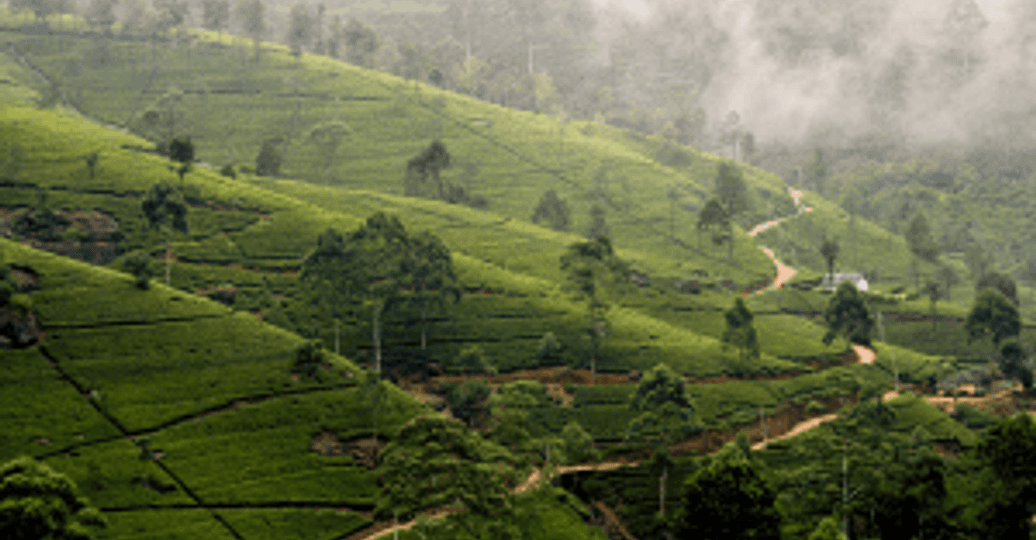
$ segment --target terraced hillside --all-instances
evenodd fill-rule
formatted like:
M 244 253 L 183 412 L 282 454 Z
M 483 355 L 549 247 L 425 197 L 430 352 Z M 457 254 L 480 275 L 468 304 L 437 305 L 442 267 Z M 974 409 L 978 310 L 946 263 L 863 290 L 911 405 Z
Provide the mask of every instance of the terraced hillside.
M 139 42 L 113 41 L 102 59 L 91 41 L 65 37 L 60 46 L 56 39 L 6 33 L 19 55 L 71 92 L 79 108 L 106 121 L 139 130 L 136 117 L 171 87 L 180 88 L 178 132 L 193 137 L 201 160 L 215 165 L 252 163 L 265 139 L 284 136 L 285 159 L 281 174 L 320 184 L 401 194 L 406 162 L 436 138 L 443 140 L 453 157 L 453 166 L 443 172 L 443 181 L 487 198 L 494 215 L 527 222 L 539 197 L 550 188 L 567 200 L 573 216 L 573 231 L 585 232 L 591 204 L 602 204 L 617 246 L 637 249 L 637 260 L 657 277 L 692 277 L 694 269 L 707 272 L 710 280 L 724 277 L 745 286 L 769 277 L 770 263 L 740 231 L 737 237 L 734 265 L 728 265 L 722 249 L 700 248 L 696 232 L 697 211 L 712 193 L 718 157 L 592 122 L 570 121 L 561 134 L 557 118 L 543 114 L 514 111 L 429 86 L 304 53 L 298 61 L 282 47 L 268 44 L 260 64 L 241 64 L 237 38 L 198 33 L 195 47 L 160 48 L 153 64 L 150 48 Z M 793 213 L 793 204 L 781 179 L 748 166 L 740 166 L 749 184 L 752 207 L 740 220 L 745 228 L 764 219 Z M 341 145 L 328 174 L 318 146 L 306 134 L 321 121 L 336 118 L 348 124 L 353 135 Z M 811 217 L 819 231 L 838 223 L 844 213 L 835 206 L 820 204 Z M 888 235 L 868 225 L 860 228 L 860 241 L 876 245 Z M 897 241 L 882 253 L 890 261 L 909 261 L 904 245 Z M 891 262 L 882 267 L 883 276 L 907 275 L 907 263 Z M 815 237 L 805 235 L 796 240 L 799 249 L 817 249 Z M 813 256 L 803 256 L 802 269 L 822 270 Z M 326 200 L 325 207 L 339 204 L 339 200 Z

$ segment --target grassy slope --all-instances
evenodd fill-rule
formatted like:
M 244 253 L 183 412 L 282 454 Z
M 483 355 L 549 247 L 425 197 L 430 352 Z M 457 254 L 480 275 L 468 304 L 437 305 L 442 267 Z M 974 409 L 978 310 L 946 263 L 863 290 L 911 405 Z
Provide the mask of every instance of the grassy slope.
M 618 246 L 637 246 L 662 275 L 677 275 L 695 267 L 745 283 L 771 272 L 764 256 L 751 248 L 737 255 L 744 270 L 725 266 L 719 253 L 679 250 L 681 257 L 672 257 L 673 247 L 661 233 L 669 219 L 670 204 L 665 187 L 673 182 L 683 187 L 677 206 L 692 204 L 700 207 L 711 191 L 717 158 L 691 149 L 680 150 L 690 158 L 690 166 L 669 167 L 658 160 L 661 141 L 605 126 L 573 121 L 566 129 L 560 158 L 556 119 L 546 115 L 511 110 L 425 85 L 307 54 L 297 63 L 283 47 L 271 45 L 260 66 L 241 64 L 231 36 L 222 36 L 222 48 L 200 47 L 194 50 L 163 50 L 152 93 L 174 86 L 198 92 L 185 95 L 184 128 L 196 141 L 201 159 L 210 163 L 251 162 L 263 138 L 285 132 L 300 102 L 301 108 L 283 172 L 287 175 L 324 183 L 322 160 L 315 146 L 303 134 L 321 119 L 341 118 L 358 134 L 341 147 L 332 175 L 332 185 L 400 193 L 403 163 L 441 133 L 457 164 L 443 176 L 489 197 L 496 214 L 526 221 L 540 193 L 551 187 L 570 202 L 576 231 L 586 228 L 590 194 L 599 167 L 606 167 L 612 179 L 605 191 L 613 203 L 609 221 Z M 50 75 L 86 89 L 83 108 L 112 122 L 125 123 L 150 75 L 150 52 L 142 45 L 116 41 L 109 50 L 118 60 L 99 66 L 81 46 L 58 51 L 55 43 L 44 40 L 39 49 L 22 42 L 22 49 Z M 745 166 L 755 205 L 754 220 L 788 209 L 790 205 L 783 184 L 776 176 Z M 694 231 L 697 214 L 678 209 L 674 229 L 687 244 L 697 247 Z M 89 67 L 74 75 L 66 70 L 68 61 L 84 59 Z M 481 170 L 472 178 L 462 179 L 467 164 L 477 164 Z M 220 90 L 250 92 L 261 88 L 258 96 L 212 93 Z M 837 216 L 825 209 L 817 212 L 827 224 Z M 200 33 L 206 43 L 218 41 L 214 34 Z M 491 120 L 491 128 L 471 121 L 476 119 Z M 296 99 L 291 96 L 296 89 L 308 97 Z M 631 180 L 629 190 L 623 188 L 622 176 Z M 144 106 L 157 95 L 148 94 L 143 100 Z
M 118 204 L 108 205 L 100 198 L 91 202 L 123 218 L 140 220 L 128 203 L 149 184 L 140 178 L 173 178 L 162 158 L 121 149 L 121 145 L 141 142 L 69 116 L 23 108 L 8 108 L 2 122 L 5 129 L 17 136 L 30 159 L 20 177 L 44 188 L 104 191 Z M 328 226 L 346 230 L 357 226 L 369 210 L 348 214 L 318 208 L 284 195 L 272 194 L 255 184 L 231 180 L 200 168 L 189 177 L 203 199 L 236 200 L 239 206 L 273 214 L 240 231 L 226 234 L 243 253 L 243 262 L 265 258 L 301 257 L 314 245 L 317 234 Z M 718 374 L 724 371 L 725 358 L 717 340 L 631 310 L 619 310 L 612 316 L 618 330 L 606 344 L 614 358 L 629 357 L 625 352 L 638 350 L 649 335 L 657 336 L 637 359 L 608 367 L 605 359 L 602 369 L 645 369 L 666 358 L 680 371 L 693 375 Z M 492 244 L 476 242 L 472 244 L 488 251 L 466 256 L 462 237 L 447 237 L 455 251 L 455 263 L 464 281 L 523 297 L 527 317 L 531 320 L 544 313 L 560 313 L 559 327 L 552 329 L 560 335 L 577 335 L 583 314 L 582 306 L 569 300 L 555 282 L 533 275 L 515 273 L 479 259 L 491 259 Z M 477 212 L 430 201 L 400 199 L 384 196 L 389 210 L 404 216 L 419 215 L 419 210 L 431 208 L 448 217 L 413 225 L 431 227 L 456 219 L 451 213 L 485 216 Z M 72 157 L 90 149 L 100 149 L 103 156 L 97 178 L 87 179 L 81 163 L 67 163 Z M 542 247 L 560 255 L 565 243 L 574 239 L 525 224 L 526 235 L 544 238 Z M 521 332 L 524 337 L 516 353 L 532 359 L 538 338 L 547 328 Z M 794 369 L 800 366 L 765 355 L 758 368 Z M 200 222 L 194 230 L 196 238 L 226 225 L 211 217 L 209 230 Z M 162 237 L 140 231 L 137 242 L 160 241 Z M 587 345 L 573 339 L 572 352 L 584 350 Z M 210 210 L 191 210 L 202 220 Z M 92 302 L 89 296 L 80 296 L 81 301 Z M 358 192 L 356 198 L 374 196 Z M 30 190 L 20 190 L 24 200 Z M 546 271 L 544 277 L 559 277 Z M 61 154 L 63 144 L 70 147 Z M 107 309 L 122 309 L 117 304 Z M 75 199 L 67 199 L 70 208 Z M 67 311 L 71 318 L 77 311 Z M 553 262 L 544 267 L 556 268 Z M 133 227 L 126 234 L 134 235 Z

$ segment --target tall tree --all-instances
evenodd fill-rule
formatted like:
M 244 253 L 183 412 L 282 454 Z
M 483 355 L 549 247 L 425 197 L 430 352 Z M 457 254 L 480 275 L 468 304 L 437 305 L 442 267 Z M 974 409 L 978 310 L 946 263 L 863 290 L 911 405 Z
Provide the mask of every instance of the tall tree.
M 955 270 L 950 265 L 941 265 L 937 272 L 938 278 L 942 283 L 946 298 L 947 301 L 952 301 L 952 295 L 951 293 L 952 287 L 960 283 L 960 279 Z
M 515 459 L 506 449 L 485 440 L 458 421 L 437 414 L 419 416 L 406 423 L 382 454 L 375 514 L 379 516 L 390 516 L 396 511 L 404 520 L 424 508 L 434 508 L 459 503 L 476 518 L 459 520 L 470 538 L 506 538 L 518 535 L 514 528 L 514 512 L 508 487 L 516 482 Z
M 29 457 L 19 457 L 0 466 L 0 536 L 9 540 L 35 540 L 42 539 L 65 540 L 90 540 L 95 538 L 95 529 L 107 527 L 107 520 L 87 499 L 79 495 L 76 485 L 68 477 Z
M 228 26 L 230 21 L 230 0 L 202 0 L 203 13 L 202 17 L 203 23 L 203 28 L 210 31 L 216 31 L 221 39 L 222 33 Z
M 605 211 L 599 204 L 593 204 L 590 209 L 590 224 L 587 230 L 587 239 L 595 239 L 600 237 L 609 235 L 609 229 L 605 220 Z
M 823 157 L 823 152 L 821 148 L 816 148 L 813 153 L 813 159 L 807 166 L 807 174 L 810 182 L 813 186 L 817 193 L 823 196 L 826 186 L 828 173 L 827 170 L 827 165 Z
M 186 0 L 152 0 L 152 6 L 157 15 L 158 29 L 160 33 L 167 33 L 171 30 L 176 29 L 182 29 L 187 22 L 190 15 L 190 7 Z M 178 32 L 178 40 L 181 37 Z
M 942 290 L 938 283 L 930 281 L 926 283 L 924 290 L 925 295 L 929 297 L 931 316 L 933 327 L 933 336 L 937 331 L 936 306 L 937 302 L 942 296 Z
M 969 343 L 978 340 L 990 339 L 993 348 L 998 347 L 1001 342 L 1007 338 L 1019 336 L 1021 328 L 1021 321 L 1017 308 L 1000 292 L 987 287 L 979 292 L 965 322 L 969 337 Z
M 726 455 L 712 458 L 709 464 L 686 478 L 682 487 L 681 505 L 676 516 L 678 538 L 744 538 L 775 540 L 780 538 L 780 515 L 775 506 L 777 494 L 764 477 L 759 465 L 749 459 L 740 449 L 724 448 Z
M 644 440 L 654 445 L 654 453 L 660 457 L 668 456 L 668 445 L 688 438 L 701 431 L 701 424 L 694 419 L 695 406 L 690 401 L 683 377 L 675 372 L 665 363 L 657 365 L 644 375 L 630 399 L 628 406 L 633 418 L 628 425 L 624 437 L 626 441 L 637 440 Z M 668 467 L 664 460 L 660 478 L 660 512 L 665 515 L 665 484 L 668 474 Z
M 720 229 L 727 229 L 730 218 L 723 206 L 717 198 L 712 198 L 706 204 L 700 213 L 697 225 L 699 244 L 699 250 L 702 250 L 702 239 L 701 234 L 703 230 L 707 231 L 711 231 L 714 227 Z
M 289 16 L 289 23 L 286 38 L 293 55 L 300 60 L 303 50 L 311 45 L 313 38 L 313 17 L 310 12 L 308 4 L 304 2 L 299 2 L 292 7 Z
M 541 197 L 531 218 L 532 222 L 538 224 L 541 220 L 545 220 L 550 227 L 557 231 L 567 231 L 570 225 L 570 220 L 568 207 L 565 201 L 559 198 L 555 190 L 550 189 Z
M 352 130 L 343 122 L 335 120 L 330 120 L 318 124 L 311 129 L 308 136 L 308 140 L 314 143 L 320 150 L 324 158 L 324 175 L 329 183 L 332 178 L 330 174 L 338 149 L 345 140 L 351 136 Z
M 596 349 L 599 341 L 604 335 L 605 314 L 609 307 L 605 285 L 625 283 L 629 274 L 629 266 L 615 255 L 610 240 L 603 236 L 595 240 L 571 244 L 560 260 L 560 269 L 566 273 L 566 287 L 579 299 L 586 303 L 589 326 L 587 330 L 590 338 L 590 364 L 592 381 L 596 373 Z
M 918 212 L 913 218 L 905 235 L 910 249 L 916 258 L 912 260 L 913 271 L 915 278 L 915 288 L 920 290 L 920 274 L 917 265 L 918 259 L 934 264 L 938 257 L 940 249 L 933 236 L 925 216 L 923 212 Z
M 267 30 L 265 19 L 265 6 L 262 0 L 238 0 L 235 10 L 238 24 L 247 36 L 252 39 L 256 63 L 260 62 L 261 52 L 261 40 L 265 37 Z
M 445 200 L 444 184 L 441 175 L 441 171 L 451 166 L 451 156 L 443 143 L 436 139 L 425 150 L 407 162 L 407 171 L 409 176 L 416 176 L 417 181 L 422 184 L 431 176 L 436 185 L 439 199 Z
M 1016 306 L 1020 303 L 1017 294 L 1017 287 L 1014 281 L 1008 276 L 995 272 L 987 272 L 976 282 L 975 290 L 980 291 L 987 288 L 993 289 L 998 291 L 1002 294 Z
M 339 59 L 344 40 L 344 28 L 342 24 L 340 15 L 335 15 L 328 29 L 328 37 L 326 50 L 326 54 L 330 57 L 335 59 Z
M 821 254 L 824 258 L 827 264 L 829 281 L 833 283 L 834 264 L 839 252 L 840 247 L 837 241 L 826 237 L 823 240 L 820 250 Z
M 978 282 L 988 273 L 993 262 L 993 258 L 984 250 L 978 242 L 972 242 L 965 253 L 965 264 L 967 265 L 973 281 Z
M 411 284 L 415 257 L 411 240 L 397 217 L 378 212 L 369 217 L 364 225 L 346 237 L 330 229 L 320 236 L 317 246 L 304 260 L 300 279 L 311 295 L 339 302 L 361 300 L 371 310 L 373 342 L 376 372 L 381 374 L 381 322 L 383 314 L 401 300 L 400 289 Z
M 1014 515 L 1002 516 L 1015 521 L 1008 526 L 1019 534 L 1013 536 L 1001 535 L 997 538 L 1023 539 L 1029 535 L 1031 511 L 1026 509 L 1036 502 L 1036 423 L 1027 412 L 1023 411 L 1012 417 L 1003 419 L 996 425 L 988 429 L 986 436 L 980 441 L 976 452 L 981 462 L 990 467 L 1001 484 L 1003 493 L 1016 502 L 1019 512 L 1010 512 Z
M 187 206 L 180 192 L 167 182 L 162 181 L 152 185 L 141 205 L 142 210 L 148 223 L 151 228 L 159 228 L 165 232 L 166 238 L 166 285 L 170 284 L 171 265 L 172 255 L 171 240 L 175 232 L 188 233 L 188 227 L 186 219 L 187 213 Z
M 170 158 L 181 165 L 176 169 L 182 184 L 183 184 L 185 174 L 190 170 L 192 161 L 194 160 L 195 149 L 190 137 L 173 138 L 170 143 Z
M 412 238 L 412 245 L 415 252 L 415 266 L 412 270 L 410 287 L 414 289 L 414 298 L 421 306 L 421 351 L 425 350 L 427 341 L 427 317 L 429 309 L 434 306 L 444 308 L 447 300 L 452 298 L 455 303 L 460 301 L 462 296 L 459 283 L 453 267 L 450 251 L 440 239 L 428 231 L 423 231 Z
M 761 354 L 756 331 L 753 325 L 753 315 L 746 305 L 743 299 L 739 297 L 731 308 L 724 313 L 726 321 L 726 329 L 722 337 L 723 345 L 734 347 L 738 350 L 738 364 L 739 376 L 743 376 L 746 360 L 757 360 Z
M 874 322 L 864 298 L 855 287 L 852 282 L 846 281 L 839 285 L 835 293 L 832 297 L 825 311 L 824 316 L 828 329 L 822 340 L 825 345 L 829 345 L 836 337 L 841 337 L 846 340 L 846 351 L 851 350 L 852 343 L 870 344 L 870 337 Z
M 1023 386 L 1027 390 L 1031 388 L 1033 384 L 1033 370 L 1031 365 L 1028 360 L 1029 355 L 1022 343 L 1014 339 L 1009 339 L 1003 345 L 1000 350 L 1000 354 L 998 358 L 1000 370 L 1009 377 L 1017 379 Z
M 734 232 L 734 223 L 739 216 L 750 209 L 750 202 L 747 185 L 744 180 L 742 172 L 733 162 L 723 161 L 718 164 L 716 183 L 716 196 L 722 205 L 728 218 L 726 222 L 727 228 L 727 238 L 730 260 L 733 261 L 733 253 L 735 237 Z
M 106 34 L 110 33 L 112 25 L 117 21 L 114 10 L 117 0 L 91 0 L 84 16 L 88 24 L 92 27 L 100 29 Z
M 364 67 L 374 67 L 374 56 L 380 46 L 378 36 L 374 29 L 362 23 L 354 18 L 350 17 L 343 31 L 343 35 L 346 47 L 346 60 L 352 64 Z

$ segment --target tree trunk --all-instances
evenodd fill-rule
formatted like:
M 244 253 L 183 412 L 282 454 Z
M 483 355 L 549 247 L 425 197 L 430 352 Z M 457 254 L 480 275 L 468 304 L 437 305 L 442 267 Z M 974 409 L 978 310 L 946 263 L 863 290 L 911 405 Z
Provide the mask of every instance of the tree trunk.
M 667 477 L 667 463 L 663 467 L 663 472 L 660 478 L 660 490 L 659 494 L 660 502 L 660 512 L 663 517 L 665 516 L 665 497 Z
M 591 384 L 593 384 L 595 380 L 595 359 L 596 337 L 596 330 L 594 322 L 594 316 L 591 311 L 591 324 L 590 328 L 591 332 L 590 339 L 591 339 L 590 348 L 591 380 Z
M 911 265 L 915 280 L 915 289 L 919 291 L 920 290 L 919 283 L 919 272 L 916 257 L 911 259 Z
M 728 228 L 728 253 L 730 262 L 733 263 L 734 259 L 733 252 L 735 239 L 733 229 L 733 223 Z
M 434 167 L 433 166 L 432 171 L 433 178 L 437 186 L 439 200 L 445 200 L 443 185 L 438 168 Z
M 424 304 L 422 311 L 421 339 L 421 349 L 422 351 L 426 350 L 426 318 L 428 306 L 428 301 L 426 298 Z M 422 281 L 422 297 L 425 293 L 425 285 Z
M 381 302 L 376 300 L 374 304 L 372 316 L 373 320 L 372 331 L 375 350 L 375 360 L 376 372 L 380 377 L 381 369 L 381 345 L 379 320 L 381 312 L 383 306 Z
M 171 263 L 171 242 L 167 239 L 166 246 L 166 271 L 165 275 L 166 281 L 166 285 L 169 286 L 170 285 Z

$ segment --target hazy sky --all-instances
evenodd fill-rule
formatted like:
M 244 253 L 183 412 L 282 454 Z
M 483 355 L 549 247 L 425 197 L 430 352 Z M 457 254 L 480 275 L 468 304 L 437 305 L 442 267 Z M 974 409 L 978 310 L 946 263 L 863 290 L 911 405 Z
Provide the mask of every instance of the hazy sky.
M 615 20 L 628 17 L 651 23 L 652 5 L 663 3 L 708 12 L 713 23 L 729 36 L 728 46 L 722 53 L 722 63 L 700 100 L 711 122 L 721 120 L 730 109 L 739 113 L 745 126 L 754 131 L 760 141 L 778 137 L 788 142 L 800 140 L 818 125 L 836 126 L 852 135 L 868 130 L 880 84 L 876 82 L 902 46 L 910 48 L 918 58 L 909 75 L 906 114 L 902 115 L 903 124 L 915 140 L 966 140 L 999 123 L 992 118 L 1014 118 L 1036 107 L 1035 95 L 1020 76 L 1031 72 L 1012 40 L 1022 16 L 1020 9 L 1036 0 L 974 0 L 988 24 L 975 46 L 979 59 L 968 82 L 950 90 L 936 81 L 940 76 L 934 54 L 947 48 L 947 41 L 940 29 L 953 0 L 872 0 L 866 4 L 889 10 L 881 28 L 864 45 L 864 54 L 839 57 L 829 52 L 820 52 L 807 64 L 791 69 L 766 53 L 761 32 L 774 21 L 758 19 L 755 7 L 761 2 L 779 2 L 779 0 L 592 0 L 613 18 L 597 28 L 604 43 L 620 27 Z M 829 0 L 808 6 L 828 5 L 833 10 L 848 10 L 861 3 Z

